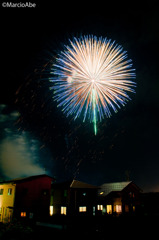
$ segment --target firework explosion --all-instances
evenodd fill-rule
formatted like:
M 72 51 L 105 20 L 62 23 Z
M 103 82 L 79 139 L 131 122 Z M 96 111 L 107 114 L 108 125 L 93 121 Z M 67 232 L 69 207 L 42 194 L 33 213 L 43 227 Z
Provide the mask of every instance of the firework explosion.
M 65 46 L 65 50 L 59 54 L 56 60 L 56 64 L 53 64 L 51 71 L 51 76 L 50 80 L 54 85 L 50 88 L 54 90 L 54 97 L 57 102 L 59 107 L 62 107 L 63 112 L 68 116 L 73 115 L 75 119 L 81 115 L 83 115 L 83 122 L 87 118 L 94 123 L 94 133 L 97 134 L 97 122 L 102 120 L 104 116 L 109 117 L 111 116 L 111 108 L 116 113 L 118 108 L 125 105 L 130 98 L 127 94 L 127 92 L 134 92 L 135 82 L 132 81 L 135 77 L 134 69 L 132 69 L 132 61 L 127 59 L 127 52 L 119 45 L 106 38 L 99 38 L 92 36 L 86 36 L 78 39 L 76 37 L 72 42 L 70 39 L 70 46 Z

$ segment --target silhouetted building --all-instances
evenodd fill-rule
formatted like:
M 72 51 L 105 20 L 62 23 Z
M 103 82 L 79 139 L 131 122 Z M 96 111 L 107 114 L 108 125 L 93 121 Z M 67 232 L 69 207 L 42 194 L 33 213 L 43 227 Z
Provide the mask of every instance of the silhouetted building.
M 102 214 L 129 214 L 136 213 L 139 211 L 141 200 L 141 190 L 137 185 L 132 182 L 128 181 L 130 182 L 126 182 L 106 183 L 101 185 L 98 191 L 98 201 L 97 210 Z
M 37 176 L 32 176 L 24 178 L 15 179 L 8 181 L 7 181 L 0 183 L 0 209 L 1 213 L 0 217 L 0 221 L 6 222 L 10 221 L 10 220 L 13 216 L 17 218 L 25 218 L 34 219 L 43 218 L 49 216 L 49 212 L 51 192 L 51 185 L 54 180 L 53 178 L 46 175 L 35 175 Z
M 52 185 L 51 203 L 50 210 L 50 215 L 59 214 L 70 215 L 68 216 L 75 215 L 94 215 L 96 210 L 96 205 L 97 187 L 80 181 L 75 180 L 71 180 L 66 182 L 58 183 Z
M 83 215 L 92 216 L 106 214 L 133 214 L 138 212 L 142 205 L 145 207 L 141 209 L 148 214 L 155 214 L 157 203 L 159 199 L 159 194 L 145 194 L 141 194 L 141 189 L 135 184 L 132 182 L 127 182 L 107 183 L 103 184 L 99 187 L 93 186 L 93 185 L 76 180 L 72 180 L 55 184 L 54 178 L 44 175 L 38 175 L 6 181 L 0 183 L 0 222 L 9 222 L 13 217 L 27 219 L 44 220 L 53 215 L 61 215 L 76 216 Z M 142 203 L 141 200 L 141 195 L 142 195 Z

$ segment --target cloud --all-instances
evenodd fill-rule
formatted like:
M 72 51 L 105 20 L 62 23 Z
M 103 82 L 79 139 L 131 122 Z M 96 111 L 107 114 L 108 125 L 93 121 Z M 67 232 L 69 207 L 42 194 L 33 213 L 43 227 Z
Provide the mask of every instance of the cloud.
M 34 155 L 33 151 L 30 153 L 28 153 L 28 150 L 23 142 L 18 144 L 17 145 L 17 140 L 18 138 L 14 140 L 13 139 L 5 138 L 2 142 L 0 146 L 0 158 L 1 168 L 5 176 L 9 178 L 14 178 L 22 176 L 26 176 L 40 174 L 44 173 L 44 169 L 36 163 L 34 159 Z
M 27 176 L 41 174 L 45 172 L 44 168 L 38 162 L 40 158 L 40 152 L 39 141 L 34 138 L 31 134 L 25 131 L 18 131 L 17 126 L 16 128 L 15 122 L 20 115 L 17 111 L 12 111 L 4 113 L 7 107 L 6 105 L 0 105 L 0 127 L 1 131 L 0 148 L 0 169 L 4 176 L 8 178 L 14 178 Z

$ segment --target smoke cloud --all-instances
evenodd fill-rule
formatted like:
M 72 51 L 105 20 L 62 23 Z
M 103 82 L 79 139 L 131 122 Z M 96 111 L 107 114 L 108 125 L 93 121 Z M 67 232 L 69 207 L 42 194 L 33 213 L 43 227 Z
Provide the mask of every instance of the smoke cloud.
M 31 134 L 25 131 L 18 130 L 15 123 L 19 117 L 19 113 L 16 111 L 9 111 L 11 112 L 6 111 L 7 107 L 6 105 L 0 105 L 0 133 L 1 131 L 0 138 L 0 169 L 2 174 L 7 178 L 14 178 L 40 174 L 44 174 L 45 170 L 44 169 L 39 162 L 40 156 L 40 145 L 39 141 L 34 138 Z

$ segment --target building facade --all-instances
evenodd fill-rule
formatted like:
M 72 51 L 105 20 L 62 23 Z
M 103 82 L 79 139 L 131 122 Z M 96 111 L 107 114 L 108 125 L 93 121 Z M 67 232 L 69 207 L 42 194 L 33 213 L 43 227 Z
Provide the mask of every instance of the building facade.
M 89 216 L 112 214 L 116 215 L 123 214 L 136 214 L 141 205 L 141 190 L 137 185 L 131 182 L 105 183 L 98 187 L 74 179 L 69 181 L 59 183 L 55 183 L 55 179 L 46 175 L 39 175 L 30 177 L 15 179 L 10 181 L 0 182 L 0 222 L 7 222 L 11 221 L 13 217 L 22 219 L 45 220 L 50 216 L 57 215 L 80 216 L 84 215 Z
M 74 216 L 81 215 L 94 215 L 96 210 L 97 187 L 94 186 L 80 181 L 75 180 L 71 180 L 66 182 L 54 184 L 52 186 L 51 202 L 50 207 L 50 215 L 56 215 L 62 214 L 71 216 L 76 215 Z
M 35 219 L 44 218 L 49 216 L 49 212 L 51 193 L 51 185 L 54 180 L 54 179 L 46 175 L 38 175 L 34 176 L 23 178 L 16 179 L 0 183 L 0 209 L 1 213 L 0 217 L 0 221 L 4 222 L 8 222 L 9 221 L 14 217 L 18 219 L 20 218 Z
M 136 214 L 139 210 L 141 203 L 141 190 L 137 185 L 132 182 L 118 182 L 114 183 L 106 183 L 101 185 L 98 191 L 98 210 L 100 210 L 100 213 L 103 214 Z
M 16 184 L 12 182 L 8 183 L 0 183 L 0 222 L 5 222 L 3 223 L 10 222 L 12 220 L 13 214 L 14 205 L 15 199 L 15 194 Z

